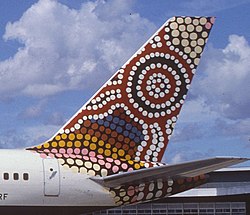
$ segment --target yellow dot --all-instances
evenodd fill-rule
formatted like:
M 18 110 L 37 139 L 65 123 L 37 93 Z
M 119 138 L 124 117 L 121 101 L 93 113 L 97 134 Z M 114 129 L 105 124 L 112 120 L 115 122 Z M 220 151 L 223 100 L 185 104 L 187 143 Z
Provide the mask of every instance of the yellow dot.
M 118 152 L 118 155 L 122 157 L 122 156 L 126 155 L 125 154 L 124 150 L 120 149 Z
M 81 134 L 77 134 L 77 139 L 81 140 L 83 137 L 83 135 Z
M 65 141 L 61 140 L 60 142 L 59 140 L 59 145 L 60 147 L 64 147 L 65 145 Z
M 66 139 L 67 137 L 67 135 L 66 134 L 62 134 L 61 137 L 62 139 Z
M 39 145 L 35 148 L 40 149 L 43 147 L 40 145 Z
M 109 149 L 110 147 L 111 149 L 111 145 L 108 143 L 104 146 Z
M 61 140 L 61 138 L 58 134 L 55 138 L 57 140 Z
M 93 150 L 97 149 L 96 148 L 96 144 L 92 143 L 90 145 L 90 149 Z
M 137 163 L 134 165 L 135 169 L 140 169 L 140 165 Z
M 92 137 L 92 142 L 97 142 L 97 137 L 93 136 L 95 137 Z
M 90 138 L 91 138 L 89 134 L 86 134 L 85 137 L 86 140 L 90 140 Z
M 103 146 L 104 145 L 104 141 L 101 140 L 98 142 L 99 146 Z
M 118 157 L 119 156 L 115 153 L 113 153 L 112 156 L 113 159 L 117 159 Z
M 70 140 L 74 140 L 75 139 L 75 135 L 72 133 L 68 135 L 70 136 L 68 137 Z
M 89 141 L 86 140 L 83 142 L 84 146 L 87 146 L 85 147 L 89 146 Z
M 140 162 L 140 166 L 142 166 L 143 168 L 144 164 L 143 162 L 142 162 Z
M 51 143 L 52 147 L 57 147 L 57 142 L 54 141 Z
M 47 143 L 44 143 L 43 147 L 45 148 L 49 148 L 50 144 L 46 142 Z
M 81 142 L 79 141 L 75 141 L 74 143 L 75 147 L 81 147 Z
M 74 144 L 70 141 L 67 142 L 67 147 L 72 147 L 73 145 Z
M 107 149 L 106 151 L 105 149 L 105 156 L 110 156 L 111 155 L 111 151 Z
M 131 158 L 131 157 L 128 153 L 125 157 L 126 160 L 130 160 Z
M 113 152 L 117 152 L 118 150 L 115 146 L 112 150 Z
M 104 150 L 101 148 L 99 148 L 98 151 L 99 154 L 103 154 Z
M 127 162 L 131 165 L 135 162 L 131 160 L 130 160 Z

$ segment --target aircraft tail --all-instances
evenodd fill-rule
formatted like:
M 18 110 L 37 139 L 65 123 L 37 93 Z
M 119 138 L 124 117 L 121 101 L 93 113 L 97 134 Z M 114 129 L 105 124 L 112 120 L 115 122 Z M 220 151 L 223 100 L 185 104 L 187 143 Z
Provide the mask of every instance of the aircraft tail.
M 182 17 L 170 18 L 101 88 L 50 140 L 36 147 L 28 148 L 45 156 L 49 155 L 64 159 L 64 161 L 70 167 L 76 165 L 74 162 L 68 163 L 68 158 L 83 159 L 84 156 L 94 157 L 98 156 L 107 159 L 133 161 L 150 161 L 157 162 L 161 160 L 170 138 L 196 69 L 214 21 L 214 17 Z

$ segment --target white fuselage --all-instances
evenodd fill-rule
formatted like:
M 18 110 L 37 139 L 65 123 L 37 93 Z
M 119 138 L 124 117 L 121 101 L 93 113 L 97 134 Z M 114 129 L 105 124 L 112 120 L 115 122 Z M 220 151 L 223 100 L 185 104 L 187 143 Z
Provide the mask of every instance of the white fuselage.
M 1 206 L 75 206 L 110 206 L 114 206 L 111 196 L 107 190 L 90 179 L 89 180 L 89 175 L 71 172 L 70 170 L 65 169 L 59 164 L 57 159 L 51 158 L 41 158 L 38 154 L 24 150 L 0 150 L 0 212 L 1 210 Z

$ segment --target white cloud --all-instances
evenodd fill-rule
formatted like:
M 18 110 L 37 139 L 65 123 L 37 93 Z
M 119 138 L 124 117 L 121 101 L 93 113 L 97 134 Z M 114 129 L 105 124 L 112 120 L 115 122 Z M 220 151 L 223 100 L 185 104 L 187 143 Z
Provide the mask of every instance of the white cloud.
M 232 35 L 229 38 L 229 43 L 224 49 L 220 50 L 214 50 L 219 53 L 213 55 L 214 49 L 210 51 L 208 56 L 206 56 L 210 59 L 206 61 L 205 70 L 203 76 L 199 76 L 199 78 L 195 83 L 200 87 L 197 87 L 199 91 L 199 95 L 205 99 L 208 107 L 217 112 L 221 115 L 227 118 L 232 119 L 242 119 L 250 117 L 250 69 L 250 47 L 244 36 Z
M 231 0 L 191 0 L 189 1 L 185 1 L 187 2 L 183 3 L 183 8 L 198 12 L 199 13 L 206 14 L 210 13 L 215 13 L 215 12 L 224 10 L 236 7 L 243 4 L 249 3 L 249 1 L 247 0 L 237 0 L 239 1 Z
M 35 118 L 40 116 L 44 110 L 45 109 L 44 105 L 45 106 L 47 101 L 45 100 L 40 100 L 37 104 L 33 105 L 31 105 L 22 111 L 18 114 L 18 117 L 22 119 Z
M 29 126 L 24 128 L 26 129 L 12 129 L 4 131 L 1 131 L 0 136 L 1 134 L 0 144 L 0 148 L 24 148 L 32 146 L 37 145 L 47 140 L 58 130 L 58 126 L 52 125 L 46 125 L 42 126 Z
M 190 93 L 184 106 L 170 142 L 180 144 L 187 141 L 220 137 L 241 137 L 243 143 L 249 138 L 250 128 L 250 60 L 250 47 L 244 36 L 230 35 L 228 45 L 223 49 L 216 49 L 210 46 L 202 59 L 202 64 L 197 73 L 192 84 Z
M 65 118 L 64 114 L 63 114 L 59 112 L 54 112 L 50 114 L 47 118 L 44 123 L 46 124 L 44 125 L 52 125 L 61 126 L 66 123 L 67 120 Z
M 214 156 L 214 152 L 213 149 L 208 149 L 207 151 L 196 149 L 198 148 L 183 146 L 181 147 L 175 147 L 170 151 L 174 154 L 170 154 L 166 153 L 165 154 L 163 158 L 163 161 L 167 163 L 173 164 L 185 162 L 199 159 L 203 159 L 207 158 L 212 157 Z
M 178 154 L 174 154 L 176 155 L 172 158 L 170 163 L 174 164 L 184 162 L 183 154 L 181 153 L 176 153 Z
M 4 36 L 4 40 L 18 40 L 23 45 L 12 58 L 0 62 L 0 93 L 4 94 L 13 95 L 22 94 L 36 96 L 45 96 L 54 94 L 66 90 L 84 88 L 102 83 L 120 66 L 124 63 L 152 32 L 155 27 L 152 23 L 136 14 L 130 15 L 132 9 L 132 5 L 131 1 L 106 1 L 87 2 L 83 4 L 80 10 L 71 9 L 64 5 L 52 0 L 40 0 L 26 11 L 18 21 L 7 24 Z

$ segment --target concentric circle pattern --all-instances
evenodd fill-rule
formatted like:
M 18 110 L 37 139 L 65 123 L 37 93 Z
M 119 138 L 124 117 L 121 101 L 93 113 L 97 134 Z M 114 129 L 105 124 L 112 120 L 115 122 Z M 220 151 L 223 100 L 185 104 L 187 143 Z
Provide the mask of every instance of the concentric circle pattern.
M 58 158 L 62 166 L 75 172 L 93 175 L 105 176 L 128 171 L 160 165 L 160 161 L 170 138 L 196 69 L 215 18 L 205 17 L 174 17 L 167 21 L 133 57 L 97 92 L 90 101 L 86 103 L 68 123 L 51 139 L 41 145 L 28 149 L 38 153 L 44 158 L 48 156 Z M 133 188 L 117 188 L 113 190 L 115 200 L 117 204 L 123 204 L 129 202 L 137 202 L 155 199 L 172 194 L 174 188 L 166 182 L 157 182 Z
M 167 21 L 145 45 L 113 76 L 89 102 L 85 104 L 77 114 L 50 140 L 38 146 L 28 149 L 40 154 L 41 158 L 52 157 L 57 158 L 63 167 L 77 173 L 87 174 L 91 176 L 106 176 L 121 172 L 126 172 L 144 168 L 163 165 L 157 162 L 161 160 L 166 147 L 170 138 L 197 66 L 215 18 L 205 17 L 174 17 Z M 185 179 L 164 179 L 141 184 L 126 185 L 109 189 L 117 205 L 127 204 L 147 201 L 164 197 L 194 187 L 206 180 L 203 176 Z

